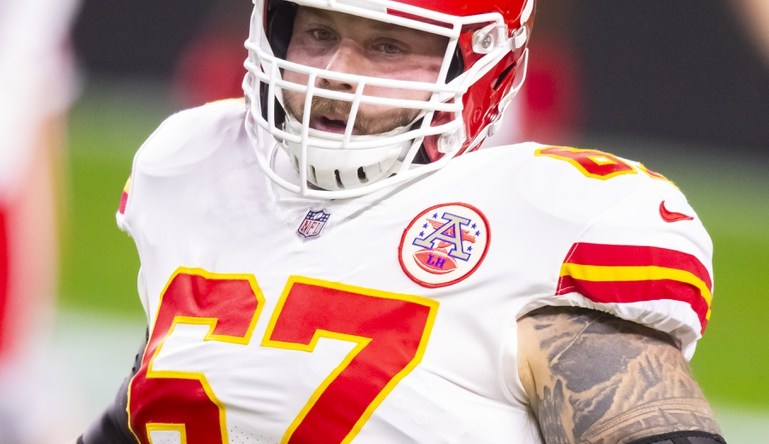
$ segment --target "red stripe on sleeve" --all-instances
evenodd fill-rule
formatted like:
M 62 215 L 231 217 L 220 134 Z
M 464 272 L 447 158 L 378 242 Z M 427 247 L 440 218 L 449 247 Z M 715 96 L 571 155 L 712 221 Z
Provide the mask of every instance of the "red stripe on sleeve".
M 124 186 L 121 196 L 118 211 L 121 214 L 125 214 L 125 212 L 130 191 L 131 185 L 131 180 L 130 175 Z
M 561 280 L 557 294 L 562 295 L 572 292 L 577 292 L 598 303 L 625 303 L 667 299 L 688 303 L 698 316 L 701 326 L 701 333 L 705 328 L 708 322 L 707 315 L 709 307 L 706 301 L 702 296 L 698 288 L 687 283 L 666 279 L 642 281 L 612 282 L 598 282 L 575 279 L 570 276 L 564 276 Z
M 10 236 L 7 235 L 7 228 L 5 210 L 1 202 L 0 205 L 0 357 L 2 357 L 5 347 L 7 330 L 9 329 L 9 324 L 6 320 L 7 310 L 6 304 L 8 303 L 10 288 L 9 284 L 10 280 L 9 276 L 10 272 Z
M 125 214 L 125 211 L 128 198 L 128 193 L 126 192 L 122 192 L 119 205 L 119 209 L 118 210 L 120 214 Z
M 583 265 L 610 266 L 656 266 L 687 271 L 693 274 L 705 283 L 708 288 L 712 291 L 712 280 L 707 269 L 695 256 L 675 250 L 645 246 L 615 245 L 584 243 L 576 243 L 571 249 L 567 256 L 565 262 Z
M 710 292 L 712 292 L 712 280 L 707 269 L 695 256 L 675 250 L 654 247 L 581 243 L 573 245 L 563 265 L 556 295 L 563 295 L 573 292 L 578 292 L 594 302 L 603 303 L 625 303 L 668 299 L 685 302 L 689 304 L 698 317 L 703 332 L 708 322 L 710 309 Z M 680 271 L 688 273 L 681 276 Z

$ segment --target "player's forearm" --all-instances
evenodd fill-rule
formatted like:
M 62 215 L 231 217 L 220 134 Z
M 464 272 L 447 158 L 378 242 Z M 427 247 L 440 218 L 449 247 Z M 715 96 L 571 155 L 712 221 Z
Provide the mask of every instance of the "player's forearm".
M 664 435 L 674 432 L 685 431 L 705 432 L 719 435 L 719 428 L 708 405 L 704 400 L 695 398 L 671 398 L 649 403 L 632 408 L 625 412 L 612 417 L 602 417 L 582 434 L 580 442 L 601 443 L 626 443 L 638 441 L 648 437 Z

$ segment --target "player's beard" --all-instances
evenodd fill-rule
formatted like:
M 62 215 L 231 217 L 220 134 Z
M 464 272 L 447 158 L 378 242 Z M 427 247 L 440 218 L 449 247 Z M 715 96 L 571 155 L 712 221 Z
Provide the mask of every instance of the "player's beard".
M 365 105 L 358 109 L 353 128 L 353 135 L 373 135 L 385 133 L 397 128 L 407 126 L 413 123 L 419 113 L 418 110 Z M 311 117 L 320 116 L 349 116 L 353 104 L 345 101 L 334 100 L 322 97 L 313 97 L 311 105 Z M 297 120 L 301 122 L 304 116 L 304 95 L 292 92 L 286 91 L 284 93 L 286 111 Z M 347 125 L 347 119 L 343 122 Z

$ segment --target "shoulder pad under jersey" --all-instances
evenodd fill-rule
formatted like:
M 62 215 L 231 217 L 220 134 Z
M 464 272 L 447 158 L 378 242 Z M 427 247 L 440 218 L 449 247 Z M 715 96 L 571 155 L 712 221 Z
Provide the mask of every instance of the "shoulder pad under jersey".
M 526 311 L 547 305 L 576 306 L 599 310 L 666 332 L 676 340 L 687 358 L 693 355 L 696 342 L 701 336 L 710 318 L 713 286 L 712 269 L 712 243 L 698 216 L 677 187 L 661 175 L 651 171 L 638 162 L 631 161 L 597 150 L 583 150 L 565 147 L 540 147 L 533 152 L 537 158 L 524 173 L 527 181 L 528 197 L 545 211 L 556 212 L 559 217 L 575 221 L 582 227 L 564 256 L 558 272 L 555 294 L 538 298 L 529 304 Z

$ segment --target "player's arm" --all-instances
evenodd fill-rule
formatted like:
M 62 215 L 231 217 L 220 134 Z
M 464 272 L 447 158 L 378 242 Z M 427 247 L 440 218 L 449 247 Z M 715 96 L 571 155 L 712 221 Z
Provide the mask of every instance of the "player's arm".
M 546 307 L 534 311 L 519 320 L 519 374 L 546 443 L 681 443 L 714 444 L 724 442 L 713 413 L 682 354 L 666 334 L 598 311 L 568 307 Z
M 142 355 L 146 345 L 147 338 L 145 336 L 145 340 L 139 350 L 135 358 L 135 362 L 129 376 L 125 378 L 120 387 L 113 403 L 107 407 L 100 417 L 90 425 L 88 429 L 77 439 L 77 444 L 136 444 L 136 440 L 129 428 L 127 409 L 129 383 L 140 367 Z

